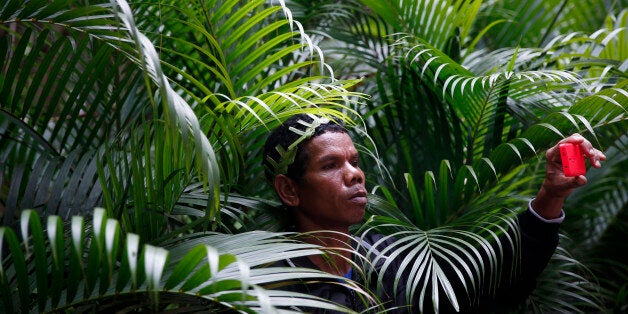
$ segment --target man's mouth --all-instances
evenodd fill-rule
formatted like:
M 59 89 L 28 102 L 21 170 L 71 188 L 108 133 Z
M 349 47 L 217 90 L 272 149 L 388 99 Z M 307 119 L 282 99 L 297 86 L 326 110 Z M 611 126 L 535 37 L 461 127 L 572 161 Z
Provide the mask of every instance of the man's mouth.
M 351 195 L 350 199 L 351 201 L 361 203 L 366 204 L 367 200 L 367 195 L 366 191 L 359 191 Z

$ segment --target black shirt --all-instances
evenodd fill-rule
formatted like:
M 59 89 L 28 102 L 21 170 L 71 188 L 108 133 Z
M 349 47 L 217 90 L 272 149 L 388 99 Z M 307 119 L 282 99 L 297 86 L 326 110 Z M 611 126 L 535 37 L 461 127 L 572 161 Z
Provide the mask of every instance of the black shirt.
M 498 254 L 497 259 L 490 263 L 488 255 L 480 257 L 485 261 L 482 278 L 477 278 L 478 285 L 474 288 L 467 282 L 467 288 L 459 278 L 463 274 L 456 271 L 445 262 L 438 265 L 451 281 L 451 288 L 455 293 L 461 312 L 467 313 L 490 312 L 503 312 L 516 306 L 525 300 L 535 287 L 536 279 L 548 263 L 558 243 L 558 224 L 544 223 L 527 210 L 518 215 L 519 233 L 514 230 L 507 230 L 510 237 L 502 236 L 492 244 Z M 413 298 L 406 298 L 406 290 L 408 278 L 414 278 L 411 264 L 395 284 L 398 271 L 403 265 L 405 256 L 399 254 L 394 258 L 386 257 L 387 247 L 396 240 L 373 233 L 355 239 L 353 244 L 358 254 L 367 258 L 352 258 L 358 267 L 353 269 L 351 279 L 377 294 L 378 301 L 371 305 L 365 298 L 341 283 L 322 280 L 312 283 L 295 284 L 281 289 L 304 293 L 323 298 L 359 312 L 367 311 L 371 312 L 402 313 L 419 313 L 422 307 L 422 312 L 434 312 L 430 282 L 426 287 L 421 308 L 421 296 L 416 289 Z M 317 268 L 306 256 L 278 262 L 274 266 Z M 441 313 L 456 312 L 442 288 L 440 288 L 438 307 Z M 303 311 L 317 313 L 331 313 L 319 309 L 299 308 Z M 517 246 L 513 251 L 513 239 L 520 237 L 520 241 L 514 241 Z M 382 286 L 378 286 L 378 276 L 382 276 Z M 377 304 L 383 305 L 384 309 L 372 307 Z M 424 278 L 421 279 L 419 287 L 423 287 Z M 497 281 L 491 281 L 492 276 L 497 276 Z

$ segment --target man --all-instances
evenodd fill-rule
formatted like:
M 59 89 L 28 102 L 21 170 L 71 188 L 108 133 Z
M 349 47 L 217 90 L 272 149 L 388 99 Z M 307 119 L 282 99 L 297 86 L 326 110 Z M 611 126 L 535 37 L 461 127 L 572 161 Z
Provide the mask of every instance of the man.
M 358 240 L 349 234 L 349 227 L 363 221 L 367 199 L 364 173 L 359 166 L 359 155 L 346 129 L 340 125 L 318 116 L 301 114 L 293 116 L 271 133 L 264 147 L 264 159 L 267 176 L 282 202 L 290 211 L 297 231 L 311 236 L 304 236 L 302 240 L 333 250 L 334 254 L 314 255 L 304 258 L 287 260 L 279 264 L 283 266 L 318 268 L 323 271 L 358 281 L 362 280 L 352 269 L 357 266 L 370 267 L 368 262 L 361 262 L 346 246 L 367 248 L 372 251 L 372 247 L 382 236 L 368 234 Z M 564 177 L 557 145 L 547 151 L 546 177 L 541 188 L 527 210 L 518 217 L 521 234 L 521 268 L 515 280 L 501 280 L 496 295 L 488 292 L 486 288 L 480 290 L 481 296 L 465 298 L 466 294 L 461 286 L 454 286 L 463 311 L 500 310 L 503 306 L 525 299 L 534 287 L 535 279 L 546 265 L 557 246 L 558 238 L 558 225 L 564 218 L 562 207 L 566 197 L 576 188 L 587 183 L 584 176 Z M 430 312 L 430 301 L 424 302 L 424 307 L 418 307 L 419 300 L 405 300 L 405 284 L 394 285 L 395 277 L 394 267 L 388 267 L 383 275 L 380 299 L 388 310 L 402 312 L 416 312 L 420 308 Z M 315 284 L 294 285 L 289 289 L 318 296 L 335 302 L 357 311 L 363 311 L 369 308 L 353 291 L 335 283 L 320 282 Z M 575 134 L 559 142 L 569 142 L 579 145 L 594 167 L 599 168 L 605 156 L 580 135 Z M 439 311 L 454 311 L 446 298 L 442 296 Z M 373 291 L 377 290 L 377 275 L 367 285 Z M 382 267 L 380 263 L 372 266 L 378 271 Z M 384 241 L 379 247 L 383 248 L 391 241 Z M 511 261 L 513 257 L 506 255 L 503 260 Z

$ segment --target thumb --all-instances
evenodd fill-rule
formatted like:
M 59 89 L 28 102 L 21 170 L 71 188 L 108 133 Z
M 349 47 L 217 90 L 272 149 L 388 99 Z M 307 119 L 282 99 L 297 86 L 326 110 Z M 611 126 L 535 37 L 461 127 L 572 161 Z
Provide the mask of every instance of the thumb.
M 574 188 L 575 188 L 586 185 L 588 181 L 588 180 L 584 175 L 581 175 L 574 177 L 573 184 L 575 185 Z

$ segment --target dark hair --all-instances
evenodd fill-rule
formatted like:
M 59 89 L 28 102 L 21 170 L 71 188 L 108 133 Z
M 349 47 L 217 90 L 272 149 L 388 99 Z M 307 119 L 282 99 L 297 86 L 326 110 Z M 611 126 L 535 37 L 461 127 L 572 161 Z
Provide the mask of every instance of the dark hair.
M 285 150 L 298 139 L 302 136 L 290 130 L 290 127 L 303 131 L 307 128 L 302 124 L 298 122 L 301 120 L 308 123 L 313 121 L 312 117 L 306 114 L 298 114 L 291 117 L 271 132 L 265 143 L 263 153 L 263 164 L 265 167 L 265 175 L 268 182 L 272 183 L 276 174 L 273 166 L 268 160 L 268 156 L 277 162 L 280 158 L 280 155 L 275 148 L 279 145 Z M 326 132 L 343 133 L 349 134 L 347 130 L 341 122 L 333 120 L 331 122 L 322 124 L 315 128 L 314 134 L 309 138 L 299 143 L 296 148 L 296 155 L 292 164 L 288 165 L 286 176 L 298 182 L 301 180 L 305 172 L 309 156 L 304 148 L 310 140 Z

